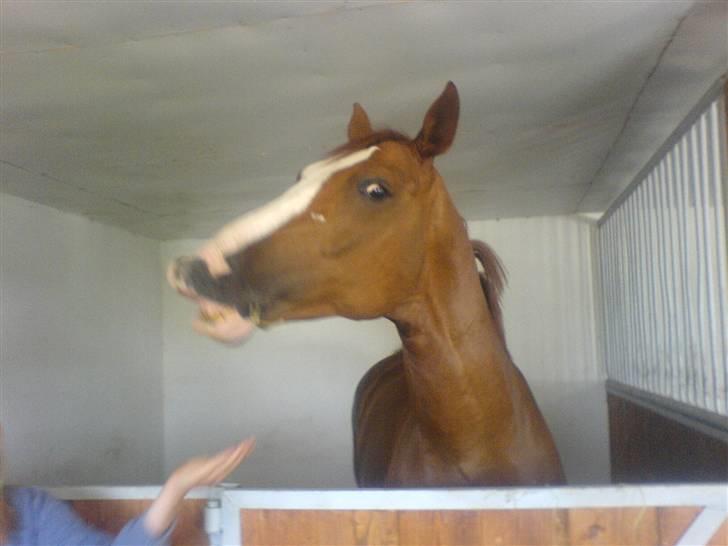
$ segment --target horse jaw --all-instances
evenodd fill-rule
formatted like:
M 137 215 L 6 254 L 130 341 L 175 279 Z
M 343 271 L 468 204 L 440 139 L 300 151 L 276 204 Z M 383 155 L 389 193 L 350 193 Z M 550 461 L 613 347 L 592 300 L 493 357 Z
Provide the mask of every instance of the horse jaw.
M 241 316 L 234 308 L 216 303 L 201 297 L 198 301 L 200 312 L 193 323 L 193 329 L 199 333 L 221 342 L 233 345 L 240 344 L 251 335 L 255 327 L 255 323 Z
M 256 325 L 256 317 L 245 318 L 233 307 L 213 301 L 197 294 L 176 272 L 176 267 L 172 263 L 167 271 L 167 279 L 170 285 L 182 295 L 196 302 L 199 308 L 199 314 L 193 322 L 193 329 L 199 333 L 226 344 L 235 345 L 239 344 L 252 335 Z

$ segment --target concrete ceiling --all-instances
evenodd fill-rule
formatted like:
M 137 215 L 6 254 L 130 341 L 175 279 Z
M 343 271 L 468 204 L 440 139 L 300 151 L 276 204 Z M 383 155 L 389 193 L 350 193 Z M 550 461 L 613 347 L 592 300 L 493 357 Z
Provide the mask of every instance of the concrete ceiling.
M 362 102 L 374 123 L 416 134 L 426 109 L 450 79 L 458 85 L 461 97 L 461 123 L 453 150 L 437 162 L 462 213 L 470 219 L 604 211 L 713 82 L 728 69 L 726 2 L 357 2 L 332 1 L 320 2 L 40 2 L 3 0 L 0 4 L 0 190 L 159 239 L 207 237 L 229 219 L 276 196 L 292 183 L 299 169 L 343 142 L 352 102 Z

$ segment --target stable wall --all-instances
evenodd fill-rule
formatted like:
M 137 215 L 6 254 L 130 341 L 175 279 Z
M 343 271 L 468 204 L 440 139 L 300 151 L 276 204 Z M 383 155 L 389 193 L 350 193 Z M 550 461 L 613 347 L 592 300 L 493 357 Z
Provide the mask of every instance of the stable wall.
M 258 332 L 241 347 L 232 348 L 197 335 L 190 329 L 197 307 L 163 284 L 165 467 L 168 472 L 187 457 L 224 446 L 250 434 L 258 436 L 257 450 L 231 478 L 246 487 L 354 487 L 350 411 L 356 385 L 368 368 L 400 346 L 394 327 L 386 320 L 355 322 L 339 318 L 289 324 Z M 510 277 L 503 304 L 510 353 L 528 380 L 555 435 L 570 483 L 607 483 L 609 479 L 609 453 L 604 380 L 597 362 L 591 260 L 592 224 L 579 216 L 562 216 L 469 223 L 471 237 L 486 240 L 502 258 Z M 162 269 L 175 256 L 194 252 L 203 241 L 189 240 L 162 243 Z
M 4 194 L 0 194 L 0 420 L 5 430 L 5 449 L 9 483 L 53 485 L 160 483 L 163 457 L 161 307 L 159 287 L 159 243 L 127 232 Z
M 593 258 L 594 222 L 585 216 L 574 215 L 470 222 L 470 236 L 488 242 L 500 257 L 507 270 L 508 278 L 503 304 L 507 344 L 514 361 L 524 373 L 553 433 L 563 461 L 569 484 L 597 484 L 610 482 L 608 424 L 604 372 L 599 360 L 596 330 Z

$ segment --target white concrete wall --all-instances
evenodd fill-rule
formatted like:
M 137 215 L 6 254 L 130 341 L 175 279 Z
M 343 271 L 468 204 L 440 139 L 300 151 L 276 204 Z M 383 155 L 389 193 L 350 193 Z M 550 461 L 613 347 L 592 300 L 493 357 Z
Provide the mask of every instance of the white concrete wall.
M 158 483 L 162 478 L 163 442 L 161 344 L 161 298 L 159 290 L 159 242 L 0 193 L 0 420 L 4 427 L 9 483 L 52 485 Z
M 258 437 L 258 450 L 232 478 L 250 487 L 353 487 L 350 412 L 355 386 L 368 367 L 400 346 L 394 328 L 385 320 L 358 323 L 339 319 L 288 324 L 257 334 L 241 348 L 229 348 L 197 335 L 190 329 L 195 307 L 167 287 L 161 272 L 171 257 L 194 251 L 200 241 L 155 242 L 13 197 L 0 194 L 0 418 L 5 428 L 10 482 L 53 485 L 157 483 L 183 459 L 216 449 L 252 433 Z M 608 437 L 603 379 L 596 360 L 591 265 L 591 224 L 577 217 L 550 217 L 470 223 L 471 236 L 489 242 L 501 256 L 510 276 L 504 304 L 509 349 L 529 381 L 555 434 L 571 483 L 608 482 Z
M 502 260 L 508 272 L 508 284 L 504 297 L 504 314 L 508 347 L 515 362 L 524 373 L 554 434 L 570 483 L 606 483 L 610 482 L 608 427 L 604 373 L 598 360 L 592 262 L 593 222 L 579 216 L 559 216 L 511 219 L 470 223 L 470 236 L 489 242 Z
M 288 324 L 258 333 L 242 347 L 230 348 L 194 334 L 190 326 L 197 309 L 164 285 L 163 289 L 165 402 L 165 465 L 167 472 L 185 458 L 223 446 L 252 433 L 258 437 L 258 449 L 231 479 L 249 487 L 353 487 L 350 411 L 356 384 L 368 368 L 400 345 L 394 329 L 387 321 L 355 322 L 337 319 Z M 605 394 L 596 356 L 591 267 L 591 224 L 576 216 L 471 222 L 471 236 L 489 242 L 501 256 L 510 275 L 504 308 L 509 349 L 530 383 L 556 437 L 571 483 L 603 483 L 609 481 L 609 458 Z M 173 257 L 194 251 L 201 242 L 189 240 L 162 244 L 162 268 Z

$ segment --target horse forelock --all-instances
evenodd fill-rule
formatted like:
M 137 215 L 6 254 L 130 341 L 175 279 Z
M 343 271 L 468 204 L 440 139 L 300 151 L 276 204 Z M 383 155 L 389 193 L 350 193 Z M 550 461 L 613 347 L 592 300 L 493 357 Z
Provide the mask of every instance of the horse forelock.
M 483 271 L 479 273 L 481 285 L 484 293 L 487 305 L 495 322 L 502 341 L 505 347 L 505 334 L 502 317 L 501 298 L 506 282 L 506 273 L 501 261 L 497 255 L 490 246 L 483 242 L 478 240 L 471 240 L 471 243 L 475 257 L 482 267 Z
M 350 141 L 338 147 L 331 152 L 328 156 L 333 156 L 350 153 L 381 144 L 385 142 L 389 142 L 412 143 L 411 138 L 400 132 L 388 129 L 384 129 L 371 133 L 365 137 L 356 140 Z

